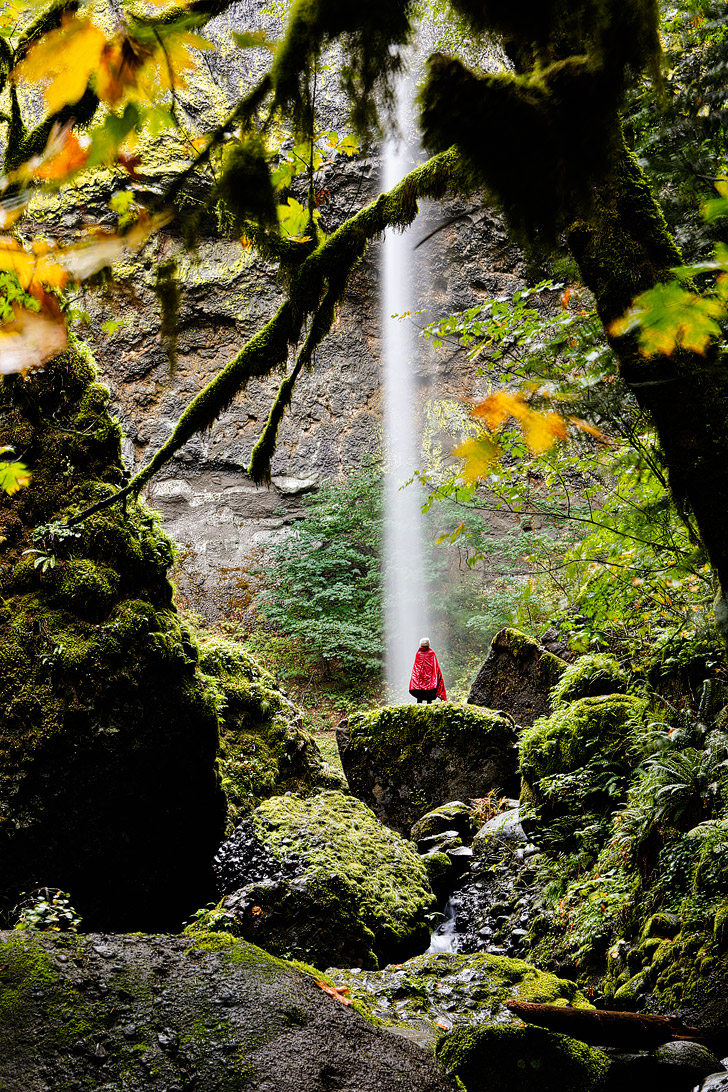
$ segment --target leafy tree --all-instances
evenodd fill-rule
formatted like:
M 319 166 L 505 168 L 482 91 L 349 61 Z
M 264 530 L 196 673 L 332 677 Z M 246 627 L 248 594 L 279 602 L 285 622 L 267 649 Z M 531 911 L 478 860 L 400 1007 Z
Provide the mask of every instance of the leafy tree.
M 433 55 L 421 95 L 421 120 L 426 143 L 435 155 L 390 192 L 348 219 L 326 240 L 317 223 L 313 174 L 316 78 L 322 52 L 334 41 L 343 44 L 342 80 L 351 100 L 353 122 L 362 132 L 373 131 L 375 91 L 385 99 L 418 15 L 410 1 L 332 3 L 328 0 L 297 0 L 291 6 L 284 35 L 271 51 L 270 64 L 154 203 L 151 214 L 172 207 L 192 174 L 212 166 L 220 178 L 209 198 L 225 207 L 236 229 L 281 261 L 289 291 L 278 311 L 186 409 L 168 441 L 115 499 L 134 493 L 198 430 L 207 426 L 249 380 L 286 363 L 290 347 L 300 345 L 295 366 L 285 378 L 249 467 L 254 481 L 266 481 L 278 425 L 292 395 L 296 377 L 330 327 L 349 273 L 373 238 L 389 226 L 411 223 L 420 199 L 478 183 L 522 237 L 554 243 L 563 236 L 589 289 L 627 389 L 654 421 L 673 495 L 681 511 L 691 511 L 719 583 L 715 615 L 728 633 L 728 545 L 724 514 L 728 506 L 728 376 L 723 362 L 721 279 L 716 294 L 671 283 L 681 257 L 638 161 L 625 142 L 621 124 L 626 92 L 643 73 L 658 76 L 660 57 L 657 0 L 582 0 L 578 4 L 452 0 L 451 8 L 469 22 L 475 43 L 498 37 L 511 65 L 496 73 L 472 70 L 454 56 Z M 41 154 L 55 123 L 89 123 L 100 102 L 108 112 L 102 124 L 116 155 L 118 132 L 137 127 L 136 111 L 156 108 L 158 95 L 175 125 L 180 83 L 190 55 L 186 36 L 227 5 L 211 0 L 197 0 L 146 18 L 127 13 L 111 37 L 81 15 L 65 16 L 62 4 L 29 23 L 1 55 L 11 84 L 8 151 L 14 193 L 28 187 L 25 154 Z M 282 117 L 289 117 L 309 150 L 305 233 L 289 239 L 281 230 L 274 185 L 272 133 Z M 24 290 L 39 286 L 46 320 L 52 313 L 51 290 L 108 260 L 108 250 L 79 263 L 75 251 L 34 255 L 16 241 L 5 246 Z M 536 447 L 563 433 L 565 425 L 555 413 L 539 420 L 525 401 L 512 394 L 489 408 L 495 427 L 513 415 Z M 50 78 L 44 119 L 28 130 L 15 127 L 18 82 L 38 80 Z M 70 83 L 62 50 L 83 41 L 84 64 Z M 658 312 L 659 339 L 646 347 L 637 332 L 649 326 L 644 311 Z M 131 242 L 138 246 L 159 221 L 138 216 Z M 621 321 L 636 296 L 644 305 L 626 323 Z M 75 163 L 76 148 L 51 149 Z M 716 270 L 725 272 L 724 255 L 717 255 Z M 244 38 L 238 46 L 268 47 Z M 113 58 L 132 58 L 123 68 Z M 645 305 L 644 293 L 659 294 Z
M 371 462 L 341 482 L 327 482 L 303 500 L 307 515 L 272 549 L 272 567 L 266 572 L 265 589 L 259 598 L 259 609 L 268 623 L 296 640 L 301 657 L 311 668 L 322 661 L 328 670 L 350 670 L 369 677 L 380 673 L 383 653 L 383 585 L 380 564 L 382 537 L 382 491 L 380 470 Z

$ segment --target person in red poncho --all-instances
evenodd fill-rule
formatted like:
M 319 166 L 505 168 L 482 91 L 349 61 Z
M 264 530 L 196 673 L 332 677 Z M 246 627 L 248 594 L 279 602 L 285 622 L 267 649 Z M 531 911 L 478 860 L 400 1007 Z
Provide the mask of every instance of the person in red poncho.
M 416 698 L 418 703 L 424 702 L 431 703 L 437 697 L 443 701 L 447 700 L 442 673 L 434 651 L 430 647 L 429 638 L 423 638 L 416 654 L 409 686 L 409 693 Z

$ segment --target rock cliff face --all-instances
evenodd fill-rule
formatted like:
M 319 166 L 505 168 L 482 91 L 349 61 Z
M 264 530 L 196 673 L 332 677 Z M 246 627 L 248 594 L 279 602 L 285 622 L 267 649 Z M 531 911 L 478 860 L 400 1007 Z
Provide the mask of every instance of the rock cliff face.
M 382 423 L 380 337 L 381 300 L 378 292 L 380 244 L 375 244 L 353 275 L 334 328 L 317 353 L 312 371 L 302 376 L 279 434 L 271 488 L 255 488 L 244 472 L 253 446 L 260 435 L 281 376 L 251 383 L 207 434 L 195 437 L 150 485 L 147 500 L 163 514 L 165 528 L 182 548 L 176 579 L 184 602 L 213 619 L 247 605 L 244 572 L 253 553 L 300 513 L 300 495 L 361 462 L 363 455 L 380 447 Z M 272 268 L 238 241 L 222 239 L 213 220 L 205 224 L 196 252 L 186 252 L 173 226 L 149 246 L 137 262 L 116 271 L 102 297 L 83 300 L 92 322 L 86 332 L 113 395 L 126 436 L 126 457 L 129 468 L 143 464 L 168 434 L 189 400 L 272 314 L 283 295 Z M 523 282 L 521 254 L 509 244 L 501 223 L 476 198 L 430 204 L 409 231 L 416 263 L 414 309 L 427 311 L 408 320 L 420 326 L 446 313 L 513 290 Z M 321 224 L 329 232 L 379 192 L 381 162 L 363 157 L 333 163 L 322 176 Z M 473 367 L 463 351 L 436 349 L 421 338 L 412 365 L 416 373 L 421 415 L 432 400 L 468 398 L 475 393 Z M 155 265 L 177 257 L 182 283 L 176 367 L 172 372 L 159 335 L 159 304 L 154 291 Z M 241 77 L 228 53 L 210 54 L 212 85 L 201 88 L 193 106 L 202 130 L 221 118 L 220 96 L 235 93 Z M 235 23 L 238 30 L 266 24 L 261 2 L 243 3 L 209 32 L 222 40 Z M 322 97 L 322 123 L 345 131 L 343 104 L 331 88 Z M 173 166 L 172 157 L 142 179 L 151 187 Z M 100 326 L 109 319 L 122 323 L 110 336 Z

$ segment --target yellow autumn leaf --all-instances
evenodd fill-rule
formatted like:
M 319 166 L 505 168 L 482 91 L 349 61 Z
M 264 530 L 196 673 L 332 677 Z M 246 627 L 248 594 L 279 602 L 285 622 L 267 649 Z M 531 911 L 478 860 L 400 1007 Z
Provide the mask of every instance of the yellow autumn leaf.
M 32 291 L 37 287 L 44 285 L 51 287 L 64 287 L 69 279 L 69 272 L 57 263 L 50 253 L 29 252 L 20 248 L 16 241 L 6 238 L 0 240 L 0 269 L 10 271 L 16 275 L 22 287 L 27 291 Z
M 564 420 L 558 415 L 554 413 L 543 414 L 532 410 L 528 410 L 521 418 L 524 439 L 530 450 L 535 454 L 540 454 L 547 450 L 559 439 L 564 440 L 567 434 Z
M 472 416 L 483 418 L 489 429 L 494 430 L 510 416 L 521 419 L 524 413 L 528 411 L 522 396 L 519 394 L 504 390 L 490 395 L 482 402 L 473 407 L 471 411 Z
M 58 307 L 37 313 L 15 306 L 13 320 L 0 326 L 0 374 L 24 373 L 34 368 L 40 367 L 66 347 L 68 334 L 64 319 Z
M 466 483 L 471 484 L 483 478 L 498 458 L 500 450 L 494 442 L 487 437 L 483 436 L 466 440 L 453 451 L 453 455 L 463 460 L 461 475 Z
M 46 83 L 45 100 L 48 108 L 53 114 L 65 106 L 77 102 L 85 92 L 90 77 L 96 70 L 106 42 L 104 33 L 87 18 L 73 14 L 65 16 L 59 28 L 44 35 L 28 52 L 26 56 L 13 70 L 13 78 L 27 83 Z

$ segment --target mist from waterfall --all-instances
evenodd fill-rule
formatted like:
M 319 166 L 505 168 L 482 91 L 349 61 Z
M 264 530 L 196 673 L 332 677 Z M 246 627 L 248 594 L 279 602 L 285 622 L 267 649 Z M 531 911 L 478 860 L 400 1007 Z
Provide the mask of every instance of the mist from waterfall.
M 421 636 L 429 636 L 429 614 L 425 586 L 422 503 L 421 489 L 415 484 L 401 488 L 420 465 L 420 447 L 417 429 L 414 328 L 410 320 L 393 318 L 412 310 L 413 241 L 411 232 L 399 232 L 389 229 L 383 242 L 381 271 L 382 351 L 384 378 L 385 523 L 386 675 L 390 701 L 408 700 L 408 684 L 413 661 Z M 384 147 L 383 188 L 390 190 L 415 164 L 416 148 L 406 142 L 411 128 L 413 80 L 402 78 L 398 90 L 398 119 L 401 138 L 390 137 Z

